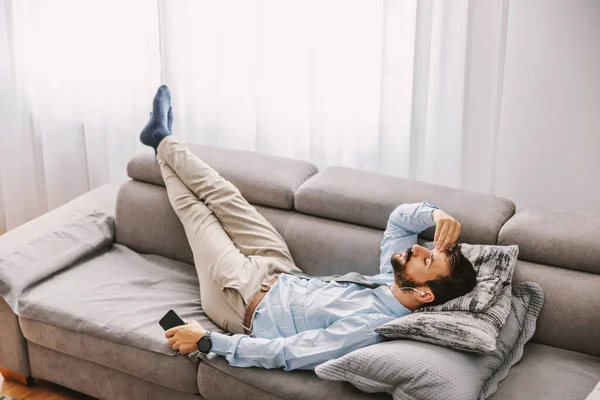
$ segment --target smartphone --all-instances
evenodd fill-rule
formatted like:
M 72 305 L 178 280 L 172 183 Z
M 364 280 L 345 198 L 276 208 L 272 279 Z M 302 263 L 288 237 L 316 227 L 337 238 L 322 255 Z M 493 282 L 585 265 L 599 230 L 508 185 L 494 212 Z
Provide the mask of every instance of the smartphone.
M 174 327 L 178 326 L 185 325 L 185 323 L 182 318 L 180 318 L 178 314 L 174 311 L 171 308 L 159 322 L 159 325 L 166 331 Z

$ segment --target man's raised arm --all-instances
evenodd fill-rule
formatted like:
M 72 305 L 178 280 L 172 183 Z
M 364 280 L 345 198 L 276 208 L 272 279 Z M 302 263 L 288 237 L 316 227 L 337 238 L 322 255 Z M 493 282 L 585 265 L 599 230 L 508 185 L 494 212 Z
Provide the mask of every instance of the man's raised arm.
M 439 208 L 424 202 L 409 204 L 403 204 L 397 207 L 390 215 L 381 245 L 380 273 L 392 273 L 392 268 L 390 262 L 392 254 L 396 252 L 401 252 L 416 243 L 418 234 L 430 227 L 435 225 L 432 213 Z
M 461 230 L 460 224 L 452 217 L 435 206 L 424 202 L 409 204 L 403 204 L 397 207 L 390 215 L 381 245 L 380 273 L 392 273 L 393 270 L 390 263 L 390 260 L 393 253 L 403 251 L 407 248 L 417 243 L 417 238 L 418 234 L 430 227 L 436 226 L 434 241 L 436 248 L 442 251 L 446 251 L 452 244 L 456 242 Z

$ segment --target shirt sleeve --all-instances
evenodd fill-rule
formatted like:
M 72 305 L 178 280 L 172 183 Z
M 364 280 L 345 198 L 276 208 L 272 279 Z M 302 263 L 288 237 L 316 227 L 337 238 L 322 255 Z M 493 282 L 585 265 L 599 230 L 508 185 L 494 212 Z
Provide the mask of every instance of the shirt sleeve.
M 393 273 L 390 261 L 392 254 L 396 252 L 402 252 L 407 248 L 417 243 L 417 237 L 419 233 L 434 225 L 432 211 L 439 208 L 424 201 L 420 203 L 408 204 L 403 204 L 397 207 L 390 215 L 381 245 L 380 274 Z
M 318 365 L 328 360 L 338 358 L 356 349 L 377 343 L 382 341 L 382 336 L 374 332 L 375 328 L 393 319 L 384 315 L 363 315 L 347 317 L 337 321 L 326 329 L 318 329 L 305 331 L 289 337 L 272 339 L 254 338 L 241 334 L 229 335 L 217 333 L 211 333 L 212 352 L 225 357 L 231 366 L 244 367 L 282 368 L 287 371 L 297 369 L 306 369 L 313 370 Z

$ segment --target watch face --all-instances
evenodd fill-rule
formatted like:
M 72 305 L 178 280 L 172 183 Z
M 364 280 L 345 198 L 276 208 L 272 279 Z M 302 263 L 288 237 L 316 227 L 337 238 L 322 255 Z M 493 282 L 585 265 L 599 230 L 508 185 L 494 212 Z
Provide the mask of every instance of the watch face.
M 201 338 L 198 344 L 198 350 L 204 353 L 208 353 L 209 352 L 211 348 L 211 344 L 210 339 L 204 337 L 202 338 Z

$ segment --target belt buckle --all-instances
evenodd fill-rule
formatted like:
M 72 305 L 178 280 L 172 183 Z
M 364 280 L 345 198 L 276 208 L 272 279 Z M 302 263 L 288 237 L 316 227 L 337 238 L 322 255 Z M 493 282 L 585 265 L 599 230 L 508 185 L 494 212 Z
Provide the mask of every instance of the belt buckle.
M 261 284 L 261 291 L 266 292 L 270 290 L 271 286 L 271 285 L 267 279 L 265 279 Z

